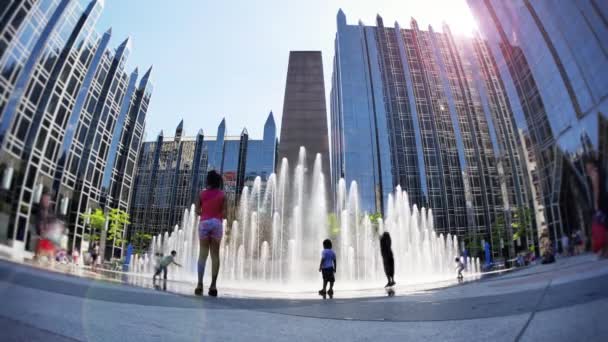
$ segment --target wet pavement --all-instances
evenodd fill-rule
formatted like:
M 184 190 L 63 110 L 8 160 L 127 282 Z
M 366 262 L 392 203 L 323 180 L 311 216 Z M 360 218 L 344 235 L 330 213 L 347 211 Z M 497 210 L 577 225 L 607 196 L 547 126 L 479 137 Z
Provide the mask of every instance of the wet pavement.
M 148 279 L 141 279 L 143 287 L 122 284 L 99 277 L 87 270 L 63 270 L 80 274 L 74 275 L 52 272 L 29 266 L 0 261 L 0 327 L 8 340 L 83 340 L 97 341 L 130 339 L 136 336 L 142 340 L 282 340 L 286 341 L 337 340 L 435 339 L 448 340 L 469 340 L 490 339 L 499 341 L 536 340 L 550 336 L 552 341 L 599 341 L 608 339 L 608 328 L 601 319 L 608 310 L 608 262 L 586 255 L 558 260 L 555 264 L 536 266 L 476 281 L 444 288 L 413 291 L 397 297 L 386 297 L 384 290 L 364 291 L 366 295 L 358 298 L 345 298 L 346 293 L 337 292 L 334 300 L 323 300 L 312 295 L 298 299 L 249 298 L 221 292 L 219 298 L 189 296 L 191 284 L 166 284 L 177 288 L 177 294 L 163 291 L 163 281 L 156 291 Z

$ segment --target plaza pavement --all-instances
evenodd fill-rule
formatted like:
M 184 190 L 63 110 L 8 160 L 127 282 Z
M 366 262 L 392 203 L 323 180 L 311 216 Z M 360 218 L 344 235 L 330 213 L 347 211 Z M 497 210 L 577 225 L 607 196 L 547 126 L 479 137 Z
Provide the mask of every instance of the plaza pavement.
M 608 341 L 608 260 L 597 260 L 592 254 L 562 259 L 551 265 L 539 265 L 473 282 L 441 289 L 422 291 L 394 297 L 341 298 L 338 285 L 335 299 L 274 299 L 223 297 L 215 298 L 205 297 L 201 298 L 47 271 L 29 266 L 0 260 L 0 341 L 291 341 L 507 341 Z

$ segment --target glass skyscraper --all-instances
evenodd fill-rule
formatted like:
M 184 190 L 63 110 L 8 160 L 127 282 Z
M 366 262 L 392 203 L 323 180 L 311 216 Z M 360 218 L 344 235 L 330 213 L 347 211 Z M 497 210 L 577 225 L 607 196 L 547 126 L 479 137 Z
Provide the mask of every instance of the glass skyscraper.
M 108 47 L 111 31 L 98 35 L 94 28 L 104 2 L 95 0 L 82 7 L 79 1 L 62 0 L 8 1 L 0 4 L 0 170 L 2 177 L 0 220 L 0 241 L 25 242 L 28 249 L 33 249 L 30 237 L 34 230 L 34 217 L 42 192 L 46 189 L 50 193 L 56 214 L 65 221 L 69 231 L 69 249 L 80 248 L 85 231 L 82 214 L 94 208 L 116 208 L 127 210 L 131 192 L 133 172 L 143 133 L 146 113 L 152 90 L 149 79 L 150 70 L 138 81 L 137 69 L 130 74 L 125 71 L 125 62 L 129 54 L 130 44 L 127 39 L 115 51 Z M 122 245 L 108 244 L 105 254 L 120 257 Z
M 512 239 L 511 223 L 518 219 L 517 211 L 531 206 L 530 188 L 522 157 L 522 147 L 512 113 L 492 55 L 485 41 L 479 37 L 467 38 L 454 36 L 446 25 L 439 34 L 431 26 L 424 32 L 413 18 L 408 29 L 402 29 L 397 22 L 393 27 L 386 27 L 381 17 L 377 17 L 376 26 L 348 25 L 344 14 L 341 10 L 338 14 L 331 96 L 331 135 L 332 179 L 335 184 L 342 177 L 349 183 L 357 180 L 363 208 L 369 212 L 383 212 L 385 198 L 398 185 L 408 192 L 410 203 L 433 209 L 436 231 L 470 237 L 475 249 L 481 240 L 491 241 L 494 255 L 505 255 Z M 534 225 L 530 225 L 519 240 L 520 244 L 535 245 Z
M 265 123 L 262 140 L 251 139 L 245 128 L 239 136 L 226 135 L 226 121 L 222 120 L 218 128 L 216 136 L 206 136 L 201 129 L 195 137 L 183 136 L 183 122 L 179 123 L 174 137 L 165 137 L 162 131 L 155 141 L 144 142 L 140 155 L 135 178 L 134 193 L 130 211 L 131 215 L 130 236 L 138 232 L 142 232 L 155 235 L 172 229 L 174 225 L 181 222 L 183 212 L 198 200 L 199 193 L 205 186 L 207 171 L 215 170 L 222 174 L 224 186 L 228 202 L 228 218 L 234 218 L 237 201 L 244 186 L 252 184 L 255 178 L 259 176 L 263 184 L 274 171 L 277 157 L 277 137 L 274 117 L 271 111 Z
M 605 1 L 588 0 L 555 2 L 544 0 L 515 0 L 511 1 L 469 0 L 469 5 L 478 19 L 481 30 L 493 54 L 512 109 L 518 125 L 529 142 L 529 149 L 536 162 L 536 191 L 544 218 L 554 241 L 579 229 L 588 235 L 592 210 L 589 186 L 580 157 L 587 153 L 599 154 L 604 162 L 608 161 L 607 147 L 608 131 L 608 41 L 608 7 Z

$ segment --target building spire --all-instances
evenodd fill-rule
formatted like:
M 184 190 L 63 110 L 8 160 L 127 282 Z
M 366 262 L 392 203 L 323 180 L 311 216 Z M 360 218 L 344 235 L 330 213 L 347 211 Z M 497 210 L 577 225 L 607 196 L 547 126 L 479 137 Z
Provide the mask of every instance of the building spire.
M 412 30 L 419 30 L 418 24 L 415 18 L 413 17 L 411 17 L 410 24 Z
M 383 28 L 384 26 L 382 16 L 381 18 L 380 14 L 377 14 L 376 18 L 376 22 L 377 26 Z
M 342 26 L 346 26 L 347 25 L 346 18 L 345 14 L 341 8 L 340 8 L 337 15 L 337 23 L 338 27 Z
M 183 119 L 182 119 L 176 128 L 174 140 L 176 142 L 180 142 L 183 135 Z
M 150 65 L 150 66 L 146 72 L 143 77 L 145 78 L 149 78 L 152 70 L 153 69 L 153 65 Z
M 272 110 L 269 113 L 269 114 L 265 123 L 265 125 L 266 125 L 272 122 L 274 125 L 275 121 L 274 116 Z

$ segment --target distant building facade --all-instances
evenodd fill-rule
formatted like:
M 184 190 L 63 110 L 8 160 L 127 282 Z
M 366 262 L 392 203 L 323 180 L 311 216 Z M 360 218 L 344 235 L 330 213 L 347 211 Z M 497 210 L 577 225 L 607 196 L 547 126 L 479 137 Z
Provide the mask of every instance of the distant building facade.
M 476 248 L 482 240 L 490 241 L 495 256 L 507 255 L 512 245 L 512 225 L 519 217 L 518 212 L 532 206 L 530 189 L 517 128 L 491 53 L 486 44 L 480 37 L 467 38 L 454 36 L 446 25 L 440 34 L 430 27 L 424 32 L 413 18 L 409 29 L 402 29 L 397 22 L 393 27 L 386 27 L 378 15 L 376 26 L 348 25 L 345 14 L 341 10 L 337 17 L 337 28 L 331 95 L 331 134 L 332 180 L 335 185 L 343 177 L 347 184 L 357 180 L 363 210 L 384 213 L 388 196 L 398 184 L 409 193 L 410 203 L 432 208 L 436 231 L 465 237 Z M 530 224 L 518 243 L 532 245 L 536 243 L 535 225 Z
M 329 147 L 325 93 L 322 56 L 320 51 L 290 51 L 285 91 L 279 150 L 279 163 L 283 158 L 287 158 L 292 169 L 298 162 L 300 147 L 304 146 L 307 151 L 307 158 L 305 167 L 312 173 L 315 157 L 318 152 L 322 155 L 322 168 L 328 181 L 330 176 L 329 153 Z M 329 191 L 329 180 L 326 186 Z
M 93 0 L 84 8 L 79 1 L 61 0 L 31 1 L 9 1 L 0 5 L 0 172 L 2 176 L 2 187 L 0 191 L 0 242 L 23 242 L 29 251 L 34 248 L 31 238 L 36 221 L 34 217 L 43 191 L 49 191 L 56 215 L 65 220 L 69 235 L 68 249 L 78 249 L 87 231 L 81 215 L 94 208 L 117 208 L 127 211 L 132 188 L 132 178 L 145 124 L 146 113 L 152 90 L 149 70 L 140 79 L 137 69 L 129 74 L 125 70 L 125 62 L 129 55 L 130 43 L 127 38 L 115 51 L 108 47 L 111 31 L 98 35 L 93 28 L 102 10 L 102 1 Z M 106 256 L 121 257 L 122 245 L 109 243 L 106 249 Z
M 546 223 L 553 241 L 558 241 L 562 235 L 570 235 L 579 228 L 589 237 L 592 208 L 589 184 L 580 157 L 588 152 L 602 156 L 604 163 L 608 163 L 608 126 L 608 28 L 606 24 L 608 9 L 606 2 L 590 0 L 555 2 L 543 0 L 534 1 L 524 0 L 505 1 L 489 0 L 468 0 L 469 4 L 479 22 L 481 31 L 496 60 L 501 78 L 507 92 L 507 97 L 518 125 L 527 137 L 530 153 L 535 156 L 535 183 Z
M 195 137 L 183 136 L 183 121 L 178 126 L 174 137 L 164 137 L 162 132 L 155 141 L 145 142 L 142 147 L 136 172 L 134 193 L 130 211 L 131 215 L 130 236 L 139 232 L 150 234 L 157 234 L 167 231 L 182 220 L 183 212 L 198 200 L 199 193 L 205 186 L 207 171 L 216 170 L 223 176 L 223 188 L 227 195 L 229 217 L 234 217 L 236 205 L 244 186 L 252 184 L 255 178 L 259 176 L 264 183 L 274 171 L 277 155 L 276 125 L 271 111 L 265 123 L 262 140 L 251 139 L 245 128 L 239 136 L 226 136 L 226 123 L 223 119 L 218 128 L 216 136 L 206 136 L 201 129 Z

